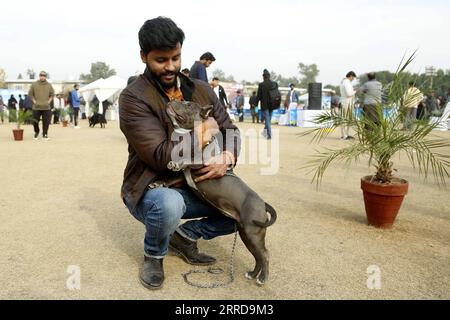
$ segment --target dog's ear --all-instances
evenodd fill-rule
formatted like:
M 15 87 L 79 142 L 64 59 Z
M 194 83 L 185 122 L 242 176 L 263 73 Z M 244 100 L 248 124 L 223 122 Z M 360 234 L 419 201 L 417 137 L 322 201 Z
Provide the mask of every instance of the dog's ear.
M 201 107 L 200 116 L 203 118 L 201 119 L 206 119 L 208 118 L 210 113 L 212 110 L 213 106 L 211 105 L 205 105 L 207 106 L 203 106 Z

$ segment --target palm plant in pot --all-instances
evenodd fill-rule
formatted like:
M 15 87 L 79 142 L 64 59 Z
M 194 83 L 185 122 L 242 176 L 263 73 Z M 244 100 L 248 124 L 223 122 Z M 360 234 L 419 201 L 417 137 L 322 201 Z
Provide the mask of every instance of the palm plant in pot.
M 20 111 L 10 113 L 10 117 L 11 121 L 16 123 L 16 129 L 13 129 L 13 132 L 14 140 L 18 141 L 22 141 L 23 139 L 23 134 L 24 130 L 20 127 L 27 121 L 30 120 L 34 121 L 33 116 L 33 114 L 31 110 L 18 110 Z
M 414 120 L 412 128 L 406 131 L 403 125 L 406 117 L 405 105 L 417 97 L 405 95 L 408 74 L 404 70 L 415 58 L 415 53 L 406 60 L 402 60 L 392 81 L 385 89 L 386 105 L 391 107 L 384 110 L 381 103 L 376 107 L 378 116 L 376 120 L 366 117 L 357 118 L 352 111 L 337 113 L 325 111 L 313 120 L 321 127 L 310 130 L 300 135 L 313 134 L 313 141 L 320 142 L 339 126 L 349 126 L 356 132 L 356 139 L 342 148 L 321 150 L 307 163 L 302 167 L 311 169 L 314 173 L 313 181 L 320 183 L 326 170 L 333 161 L 342 162 L 348 165 L 363 158 L 367 160 L 369 165 L 375 167 L 375 173 L 361 178 L 361 187 L 363 191 L 366 213 L 369 225 L 382 228 L 390 228 L 393 224 L 405 195 L 408 190 L 408 181 L 394 176 L 395 171 L 393 157 L 397 155 L 407 155 L 413 168 L 418 168 L 419 173 L 426 178 L 431 171 L 439 186 L 445 186 L 447 180 L 450 176 L 448 170 L 450 166 L 450 139 L 433 135 L 432 131 L 439 123 L 418 120 Z

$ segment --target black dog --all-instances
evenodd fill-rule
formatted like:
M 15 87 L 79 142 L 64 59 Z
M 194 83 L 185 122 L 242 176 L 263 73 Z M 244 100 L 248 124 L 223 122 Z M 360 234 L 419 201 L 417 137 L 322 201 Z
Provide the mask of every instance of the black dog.
M 105 128 L 106 123 L 107 123 L 106 119 L 104 115 L 99 113 L 95 113 L 90 117 L 88 118 L 89 122 L 89 127 L 95 127 L 96 124 L 100 124 L 101 128 Z

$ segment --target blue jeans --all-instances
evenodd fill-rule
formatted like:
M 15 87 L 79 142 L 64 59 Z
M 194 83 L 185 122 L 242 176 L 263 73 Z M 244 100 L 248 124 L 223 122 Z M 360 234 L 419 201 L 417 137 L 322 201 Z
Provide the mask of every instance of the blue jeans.
M 265 120 L 265 124 L 266 136 L 268 139 L 271 139 L 271 123 L 272 111 L 271 111 L 267 109 L 265 110 L 263 110 Z
M 182 235 L 189 239 L 194 241 L 200 238 L 208 240 L 218 236 L 230 234 L 235 231 L 235 221 L 225 216 L 218 210 L 196 196 L 190 189 L 180 188 L 161 188 L 149 189 L 132 212 L 127 204 L 127 206 L 133 216 L 145 225 L 146 229 L 144 244 L 144 255 L 151 257 L 162 258 L 167 254 L 170 238 L 173 233 L 176 229 L 181 219 L 189 219 L 204 218 L 199 220 L 190 220 L 179 226 L 177 231 Z

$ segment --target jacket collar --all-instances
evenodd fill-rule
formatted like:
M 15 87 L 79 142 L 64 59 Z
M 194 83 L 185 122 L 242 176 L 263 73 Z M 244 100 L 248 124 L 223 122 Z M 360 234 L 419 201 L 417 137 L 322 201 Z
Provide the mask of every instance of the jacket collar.
M 193 81 L 180 72 L 178 72 L 177 76 L 179 80 L 180 88 L 181 91 L 183 95 L 183 99 L 189 102 L 192 98 L 193 92 L 195 88 L 195 85 Z M 160 84 L 157 80 L 152 74 L 148 68 L 146 68 L 144 72 L 144 77 L 154 85 L 160 93 L 161 95 L 165 96 L 164 90 Z

